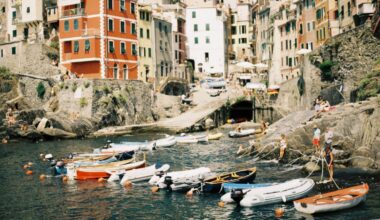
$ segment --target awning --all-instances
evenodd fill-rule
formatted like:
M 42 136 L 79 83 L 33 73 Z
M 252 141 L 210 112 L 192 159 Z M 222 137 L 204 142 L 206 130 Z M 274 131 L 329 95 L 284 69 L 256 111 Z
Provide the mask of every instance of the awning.
M 58 3 L 59 6 L 65 6 L 79 4 L 81 3 L 81 0 L 59 0 Z
M 259 83 L 256 82 L 252 83 L 247 83 L 245 87 L 248 89 L 263 90 L 267 89 L 266 88 L 266 85 L 262 83 Z

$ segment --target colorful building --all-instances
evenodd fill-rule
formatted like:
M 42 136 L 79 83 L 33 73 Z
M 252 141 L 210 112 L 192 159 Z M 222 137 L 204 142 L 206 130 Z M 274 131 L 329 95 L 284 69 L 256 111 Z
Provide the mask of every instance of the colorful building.
M 98 1 L 90 0 L 59 0 L 59 13 L 60 17 L 59 22 L 60 54 L 61 64 L 69 71 L 85 78 L 98 78 L 129 79 L 138 79 L 138 68 L 137 59 L 138 53 L 136 9 L 136 2 L 132 0 L 122 0 L 118 1 L 112 0 L 102 0 Z

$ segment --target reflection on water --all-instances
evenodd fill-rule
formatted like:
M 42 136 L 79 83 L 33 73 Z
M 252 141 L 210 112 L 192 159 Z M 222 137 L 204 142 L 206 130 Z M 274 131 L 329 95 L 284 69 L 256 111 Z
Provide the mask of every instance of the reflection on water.
M 0 145 L 0 219 L 52 219 L 56 218 L 71 219 L 204 219 L 274 219 L 274 209 L 282 207 L 286 210 L 283 219 L 364 219 L 375 218 L 380 215 L 380 187 L 376 183 L 380 178 L 366 177 L 360 177 L 360 175 L 337 175 L 339 184 L 348 186 L 363 181 L 370 181 L 370 192 L 366 203 L 350 210 L 313 216 L 302 214 L 295 211 L 291 203 L 270 205 L 261 207 L 249 208 L 244 208 L 228 205 L 222 208 L 217 205 L 220 195 L 215 194 L 205 195 L 195 195 L 191 198 L 187 198 L 184 194 L 163 192 L 153 194 L 146 183 L 135 185 L 131 189 L 126 189 L 115 183 L 99 183 L 95 181 L 84 181 L 63 183 L 60 178 L 49 178 L 41 182 L 38 177 L 41 173 L 47 173 L 47 164 L 38 159 L 40 153 L 49 152 L 61 157 L 70 152 L 85 152 L 101 146 L 105 143 L 106 139 L 92 139 L 90 140 L 73 140 L 33 143 L 22 142 L 5 145 Z M 173 171 L 206 166 L 217 172 L 241 169 L 254 166 L 258 167 L 256 182 L 277 182 L 305 176 L 297 166 L 285 167 L 272 161 L 261 163 L 256 163 L 248 158 L 236 158 L 235 153 L 240 143 L 246 143 L 246 139 L 241 140 L 224 137 L 222 139 L 209 144 L 181 145 L 148 153 L 147 158 L 150 163 L 161 162 L 169 163 Z M 127 140 L 134 141 L 152 140 L 160 135 L 140 135 L 115 138 L 115 141 Z M 25 175 L 22 165 L 30 161 L 35 163 L 32 169 L 35 175 L 29 176 Z

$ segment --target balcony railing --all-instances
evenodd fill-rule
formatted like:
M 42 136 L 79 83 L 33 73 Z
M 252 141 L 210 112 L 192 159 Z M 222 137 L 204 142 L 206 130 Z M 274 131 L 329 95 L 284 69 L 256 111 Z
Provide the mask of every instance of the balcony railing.
M 83 29 L 82 34 L 82 36 L 100 36 L 100 29 L 94 29 L 90 28 L 92 29 Z
M 61 18 L 69 17 L 78 16 L 83 16 L 85 15 L 85 11 L 84 8 L 76 8 L 72 9 L 62 10 L 62 13 Z
M 49 23 L 56 22 L 59 20 L 58 9 L 58 7 L 54 6 L 56 7 L 50 7 L 46 9 L 47 13 L 47 20 Z

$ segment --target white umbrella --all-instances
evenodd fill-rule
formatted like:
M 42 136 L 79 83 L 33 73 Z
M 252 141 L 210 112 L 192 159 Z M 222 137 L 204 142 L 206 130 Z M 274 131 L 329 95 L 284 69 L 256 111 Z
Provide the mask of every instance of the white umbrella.
M 236 66 L 246 69 L 253 69 L 255 67 L 252 63 L 243 61 L 244 62 L 240 62 L 236 64 Z
M 256 67 L 259 68 L 268 68 L 268 65 L 266 64 L 260 63 L 258 63 L 253 65 Z
M 309 53 L 312 52 L 311 50 L 307 49 L 303 49 L 305 48 L 299 50 L 295 53 L 298 55 L 304 55 Z
M 280 89 L 280 86 L 278 85 L 271 85 L 267 88 L 271 90 L 276 90 Z
M 245 87 L 248 89 L 264 90 L 266 89 L 266 85 L 262 83 L 252 82 L 254 83 L 247 83 Z

